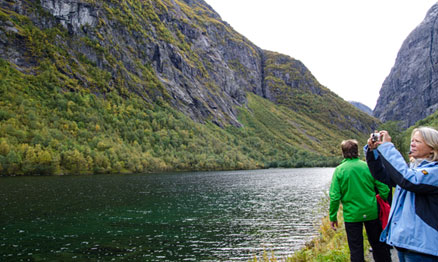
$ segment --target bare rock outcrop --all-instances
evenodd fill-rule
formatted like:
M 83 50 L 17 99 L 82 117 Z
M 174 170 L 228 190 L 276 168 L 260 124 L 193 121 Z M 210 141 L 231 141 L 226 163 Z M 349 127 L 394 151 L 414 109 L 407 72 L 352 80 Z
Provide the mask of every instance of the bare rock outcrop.
M 383 121 L 401 121 L 403 127 L 407 127 L 412 125 L 436 111 L 438 107 L 438 25 L 437 21 L 438 17 L 438 3 L 431 7 L 422 23 L 414 29 L 403 43 L 396 59 L 395 64 L 383 84 L 380 93 L 373 115 Z

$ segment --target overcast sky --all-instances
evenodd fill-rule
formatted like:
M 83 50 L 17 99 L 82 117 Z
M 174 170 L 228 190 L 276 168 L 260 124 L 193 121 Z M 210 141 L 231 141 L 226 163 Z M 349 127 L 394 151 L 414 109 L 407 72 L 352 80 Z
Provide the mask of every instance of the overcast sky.
M 205 0 L 227 22 L 237 31 L 261 48 L 285 54 L 303 62 L 321 84 L 325 86 L 346 100 L 358 101 L 374 109 L 383 82 L 394 64 L 396 56 L 403 42 L 411 31 L 422 22 L 427 12 L 437 0 L 334 0 L 330 1 L 322 0 Z

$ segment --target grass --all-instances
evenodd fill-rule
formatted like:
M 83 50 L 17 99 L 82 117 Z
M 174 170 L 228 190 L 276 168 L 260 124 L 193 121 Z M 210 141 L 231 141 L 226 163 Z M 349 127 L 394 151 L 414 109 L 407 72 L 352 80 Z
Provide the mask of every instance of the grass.
M 342 209 L 338 214 L 338 222 L 339 226 L 335 232 L 330 226 L 329 216 L 323 217 L 319 229 L 319 235 L 310 241 L 301 249 L 297 251 L 291 256 L 282 258 L 276 257 L 274 253 L 266 251 L 259 257 L 255 256 L 250 262 L 277 262 L 277 261 L 294 262 L 346 262 L 350 261 L 350 253 L 347 240 L 342 213 Z M 369 245 L 366 234 L 364 231 L 364 252 L 366 255 Z M 364 261 L 368 261 L 366 256 Z M 329 201 L 328 199 L 322 201 Z

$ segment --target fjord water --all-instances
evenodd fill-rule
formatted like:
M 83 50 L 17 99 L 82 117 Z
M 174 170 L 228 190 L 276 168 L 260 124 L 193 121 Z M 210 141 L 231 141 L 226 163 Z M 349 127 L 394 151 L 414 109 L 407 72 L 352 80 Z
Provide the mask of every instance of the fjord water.
M 0 261 L 246 261 L 264 250 L 274 252 L 277 257 L 289 255 L 301 247 L 316 234 L 318 219 L 323 215 L 319 208 L 320 200 L 328 189 L 333 168 L 305 168 L 301 169 L 275 169 L 242 171 L 120 175 L 75 176 L 55 177 L 16 177 L 0 178 Z

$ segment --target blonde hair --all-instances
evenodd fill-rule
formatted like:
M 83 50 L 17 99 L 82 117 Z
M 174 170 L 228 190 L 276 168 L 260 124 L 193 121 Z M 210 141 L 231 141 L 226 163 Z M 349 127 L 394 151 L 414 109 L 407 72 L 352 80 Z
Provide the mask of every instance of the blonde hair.
M 427 160 L 432 161 L 438 161 L 438 132 L 436 129 L 429 127 L 420 127 L 414 129 L 411 134 L 411 140 L 413 139 L 412 138 L 416 132 L 419 132 L 423 139 L 426 145 L 433 149 L 430 155 L 427 159 Z

